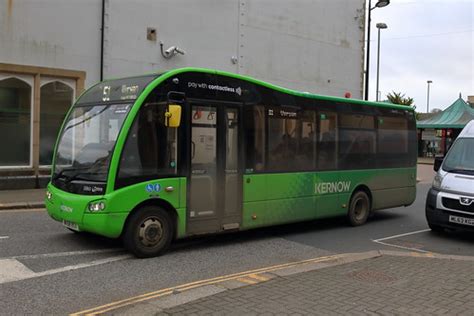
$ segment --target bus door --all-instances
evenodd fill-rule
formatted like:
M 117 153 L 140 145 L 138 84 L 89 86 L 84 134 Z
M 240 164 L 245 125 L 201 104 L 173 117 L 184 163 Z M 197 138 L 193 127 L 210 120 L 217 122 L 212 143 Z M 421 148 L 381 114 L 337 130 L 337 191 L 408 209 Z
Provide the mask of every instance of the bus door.
M 188 234 L 196 234 L 210 232 L 216 232 L 224 230 L 238 229 L 241 223 L 242 205 L 241 183 L 242 179 L 241 165 L 239 157 L 239 147 L 241 143 L 241 131 L 240 106 L 207 103 L 191 103 L 191 109 L 190 166 L 190 171 L 188 189 L 187 213 L 188 223 L 187 230 Z

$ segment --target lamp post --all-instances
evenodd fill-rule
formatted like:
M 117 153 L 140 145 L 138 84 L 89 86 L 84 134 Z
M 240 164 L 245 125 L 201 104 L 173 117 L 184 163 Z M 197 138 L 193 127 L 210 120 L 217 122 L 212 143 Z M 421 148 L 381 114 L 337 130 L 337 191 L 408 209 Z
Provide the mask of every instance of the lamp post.
M 427 113 L 429 113 L 429 98 L 430 88 L 430 84 L 434 82 L 431 80 L 427 80 Z
M 371 11 L 376 8 L 381 8 L 386 6 L 390 4 L 390 0 L 378 0 L 374 7 L 371 7 L 371 0 L 369 0 L 368 11 L 368 23 L 367 44 L 366 61 L 365 82 L 365 100 L 368 100 L 369 88 L 369 69 L 370 63 L 369 65 L 370 59 L 370 37 L 371 17 Z
M 380 30 L 383 29 L 387 29 L 387 25 L 384 23 L 377 23 L 376 26 L 378 29 L 378 41 L 377 60 L 377 68 L 376 87 L 376 101 L 379 101 L 379 77 L 380 59 Z

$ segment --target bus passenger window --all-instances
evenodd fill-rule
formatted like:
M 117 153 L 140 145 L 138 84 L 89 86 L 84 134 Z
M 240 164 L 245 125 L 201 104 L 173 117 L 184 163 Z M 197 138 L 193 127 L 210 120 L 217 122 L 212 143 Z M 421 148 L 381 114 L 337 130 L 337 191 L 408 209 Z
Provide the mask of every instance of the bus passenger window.
M 319 112 L 319 127 L 318 142 L 319 146 L 318 157 L 318 163 L 319 169 L 324 170 L 329 170 L 337 168 L 337 144 L 338 138 L 337 121 L 337 117 L 336 113 L 328 112 Z
M 378 116 L 378 161 L 379 167 L 388 168 L 402 165 L 405 166 L 410 166 L 409 140 L 408 133 L 408 122 L 406 118 L 402 117 Z
M 177 129 L 165 127 L 163 118 L 166 108 L 166 103 L 146 103 L 141 108 L 129 132 L 122 152 L 118 174 L 116 188 L 124 187 L 131 184 L 153 179 L 163 175 L 172 175 L 176 173 L 176 149 Z
M 269 128 L 268 143 L 269 153 L 267 170 L 282 171 L 293 170 L 295 162 L 294 156 L 296 152 L 296 141 L 295 137 L 296 127 L 296 120 L 292 119 L 269 117 L 268 120 Z
M 246 152 L 247 159 L 245 168 L 248 173 L 264 171 L 265 167 L 265 111 L 263 106 L 254 106 L 246 111 L 246 143 L 247 145 Z
M 375 166 L 376 141 L 375 120 L 373 116 L 354 113 L 340 114 L 339 145 L 340 145 L 339 152 L 338 167 L 341 169 L 369 169 Z
M 308 170 L 314 170 L 316 167 L 316 144 L 317 140 L 316 133 L 316 111 L 305 111 L 302 116 L 300 121 L 298 123 L 298 131 L 297 135 L 298 141 L 298 146 L 295 160 L 299 170 L 303 171 Z

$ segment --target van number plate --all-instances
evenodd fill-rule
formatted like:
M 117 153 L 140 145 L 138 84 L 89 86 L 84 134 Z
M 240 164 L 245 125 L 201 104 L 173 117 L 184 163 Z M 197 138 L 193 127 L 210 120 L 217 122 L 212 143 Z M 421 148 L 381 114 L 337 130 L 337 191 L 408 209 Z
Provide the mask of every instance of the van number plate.
M 449 222 L 465 225 L 474 226 L 474 218 L 467 218 L 455 216 L 450 215 L 449 218 Z

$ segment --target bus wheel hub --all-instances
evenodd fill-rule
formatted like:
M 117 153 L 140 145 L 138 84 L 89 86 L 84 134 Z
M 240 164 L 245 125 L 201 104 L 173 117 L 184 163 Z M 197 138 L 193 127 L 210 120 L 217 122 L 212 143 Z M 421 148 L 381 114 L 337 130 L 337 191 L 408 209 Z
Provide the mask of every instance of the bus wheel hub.
M 139 234 L 139 238 L 143 245 L 150 247 L 155 245 L 161 240 L 163 235 L 163 231 L 161 223 L 157 218 L 149 218 L 144 221 L 140 227 Z

